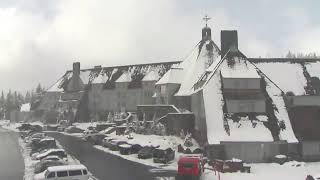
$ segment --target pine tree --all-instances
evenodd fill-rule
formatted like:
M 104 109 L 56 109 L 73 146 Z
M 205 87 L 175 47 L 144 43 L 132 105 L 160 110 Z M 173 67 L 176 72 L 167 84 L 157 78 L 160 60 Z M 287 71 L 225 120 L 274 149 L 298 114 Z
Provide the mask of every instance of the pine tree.
M 24 100 L 26 103 L 30 103 L 31 101 L 31 95 L 29 91 L 28 90 L 25 96 Z
M 39 83 L 36 89 L 36 93 L 38 94 L 42 94 L 40 93 L 44 92 L 44 87 L 43 89 L 40 83 Z
M 0 119 L 4 118 L 5 108 L 5 100 L 4 93 L 2 90 L 0 100 Z

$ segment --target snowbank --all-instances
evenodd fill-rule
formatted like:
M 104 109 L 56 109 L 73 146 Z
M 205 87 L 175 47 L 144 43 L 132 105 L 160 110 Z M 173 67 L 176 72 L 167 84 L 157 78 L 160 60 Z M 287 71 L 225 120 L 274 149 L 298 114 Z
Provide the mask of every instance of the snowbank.
M 300 180 L 304 180 L 308 174 L 314 175 L 320 172 L 320 162 L 314 163 L 298 163 L 299 162 L 288 162 L 283 165 L 272 163 L 250 164 L 247 165 L 251 166 L 251 173 L 220 173 L 220 180 L 255 180 L 259 179 L 260 180 L 281 179 Z M 206 170 L 204 176 L 206 180 L 218 180 L 218 175 L 215 175 L 215 173 L 209 170 Z M 300 164 L 299 166 L 296 166 L 297 163 Z

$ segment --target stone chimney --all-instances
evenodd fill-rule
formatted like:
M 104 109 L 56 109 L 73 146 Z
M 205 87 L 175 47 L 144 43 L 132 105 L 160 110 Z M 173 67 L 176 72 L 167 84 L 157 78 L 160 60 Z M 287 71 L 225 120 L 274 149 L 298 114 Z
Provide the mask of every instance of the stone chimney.
M 230 51 L 237 51 L 238 49 L 238 40 L 237 31 L 235 30 L 222 30 L 221 33 L 221 57 L 224 57 L 225 55 L 229 50 L 230 48 Z
M 74 62 L 73 65 L 73 75 L 79 76 L 80 74 L 80 62 Z

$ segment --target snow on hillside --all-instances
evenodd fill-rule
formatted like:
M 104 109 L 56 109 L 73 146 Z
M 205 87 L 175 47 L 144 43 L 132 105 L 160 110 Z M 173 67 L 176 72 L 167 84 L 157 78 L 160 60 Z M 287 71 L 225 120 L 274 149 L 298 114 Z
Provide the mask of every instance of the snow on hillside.
M 311 77 L 316 77 L 320 78 L 320 62 L 315 62 L 313 63 L 309 63 L 305 64 L 305 66 L 307 70 Z
M 306 78 L 304 77 L 303 70 L 301 64 L 295 63 L 282 62 L 278 62 L 268 63 L 262 62 L 260 63 L 256 63 L 255 65 L 269 78 L 282 89 L 285 93 L 291 91 L 296 95 L 303 95 L 305 94 L 305 90 L 304 88 L 307 84 Z
M 293 143 L 298 142 L 297 138 L 296 138 L 292 128 L 291 122 L 289 118 L 287 110 L 285 105 L 284 100 L 281 94 L 281 91 L 273 84 L 268 80 L 266 78 L 267 84 L 266 89 L 274 104 L 278 110 L 275 110 L 275 114 L 278 120 L 279 121 L 283 121 L 285 124 L 286 129 L 280 130 L 279 136 L 280 140 L 286 140 L 290 143 Z

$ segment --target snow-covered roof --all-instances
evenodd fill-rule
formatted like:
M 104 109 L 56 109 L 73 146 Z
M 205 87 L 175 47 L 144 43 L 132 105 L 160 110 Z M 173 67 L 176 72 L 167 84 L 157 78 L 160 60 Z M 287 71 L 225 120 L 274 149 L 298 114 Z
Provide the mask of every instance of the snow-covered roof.
M 188 96 L 192 94 L 193 92 L 193 88 L 194 84 L 198 81 L 209 66 L 213 63 L 218 60 L 219 54 L 219 49 L 216 48 L 211 40 L 207 40 L 209 41 L 202 42 L 195 48 L 187 58 L 183 61 L 179 67 L 183 69 L 181 83 L 181 85 L 178 91 L 175 95 L 176 96 Z M 211 45 L 212 49 L 209 48 Z
M 205 84 L 202 88 L 206 119 L 208 144 L 218 144 L 227 141 L 259 141 L 263 142 L 268 141 L 273 141 L 273 137 L 269 129 L 264 126 L 262 122 L 267 121 L 267 119 L 261 116 L 257 117 L 258 122 L 254 129 L 250 121 L 240 120 L 241 126 L 237 123 L 236 124 L 230 120 L 225 120 L 225 116 L 223 109 L 224 102 L 222 93 L 220 76 L 217 72 L 221 71 L 225 76 L 227 71 L 229 74 L 233 74 L 237 72 L 238 68 L 233 68 L 228 64 L 226 59 L 221 62 L 216 64 L 216 67 L 209 67 L 212 69 L 211 73 Z M 262 68 L 261 71 L 267 74 L 271 73 L 269 77 L 272 81 L 266 78 L 266 89 L 268 94 L 271 98 L 276 109 L 274 111 L 277 119 L 285 124 L 285 129 L 280 130 L 279 139 L 289 142 L 298 142 L 293 131 L 286 107 L 282 95 L 281 90 L 272 82 L 276 82 L 278 77 L 279 87 L 281 84 L 284 77 L 279 77 L 284 69 L 288 69 L 282 64 L 288 65 L 290 69 L 288 73 L 293 74 L 290 78 L 286 76 L 289 83 L 295 74 L 299 82 L 306 80 L 300 76 L 303 75 L 302 70 L 295 64 L 282 63 L 280 67 L 276 64 L 272 63 L 264 65 L 263 63 L 257 63 L 258 68 L 262 67 L 263 68 L 270 71 L 265 72 Z M 241 67 L 241 73 L 244 70 L 252 71 L 250 76 L 258 77 L 256 69 L 253 65 L 245 61 L 238 61 L 233 67 Z M 226 123 L 229 128 L 230 135 L 226 132 Z M 279 67 L 273 69 L 273 70 L 278 71 L 273 74 L 272 68 L 275 66 Z M 273 76 L 271 75 L 277 74 L 277 76 Z M 290 85 L 295 87 L 298 85 Z M 250 136 L 254 133 L 254 137 Z
M 167 84 L 180 84 L 181 82 L 183 69 L 172 68 L 165 74 L 164 75 L 157 83 L 156 81 L 156 85 Z
M 254 64 L 269 78 L 278 86 L 285 92 L 289 92 L 290 91 L 294 93 L 296 95 L 304 95 L 305 91 L 304 87 L 307 85 L 307 81 L 303 73 L 303 67 L 302 65 L 298 63 L 282 62 L 263 62 Z
M 92 84 L 101 84 L 105 83 L 108 79 L 104 71 L 101 71 L 97 77 L 93 79 L 95 80 L 92 81 Z
M 129 72 L 125 72 L 114 82 L 119 82 L 117 83 L 122 82 L 131 82 L 132 80 L 131 76 Z
M 141 80 L 144 81 L 158 81 L 160 77 L 159 73 L 153 70 L 151 71 L 145 75 L 145 77 Z
M 256 78 L 260 79 L 261 78 L 259 74 L 257 72 L 255 68 L 248 62 L 247 64 L 243 63 L 234 63 L 236 64 L 232 67 L 228 68 L 222 68 L 221 70 L 221 74 L 223 78 Z M 244 61 L 243 59 L 242 61 Z
M 306 69 L 308 73 L 309 73 L 311 77 L 316 77 L 320 78 L 320 62 L 318 61 L 319 62 L 307 63 L 305 65 Z
M 49 92 L 62 92 L 64 91 L 63 87 L 62 87 L 65 82 L 72 77 L 72 72 L 66 72 L 64 76 L 62 77 L 46 91 Z
M 22 104 L 20 110 L 22 112 L 29 112 L 30 111 L 30 107 L 31 107 L 30 103 L 24 103 L 26 104 Z
M 137 81 L 151 81 L 155 80 L 156 81 L 166 73 L 169 69 L 175 65 L 179 65 L 180 61 L 174 61 L 170 62 L 162 62 L 158 63 L 140 64 L 135 65 L 115 66 L 106 67 L 87 69 L 82 69 L 80 72 L 80 77 L 81 81 L 85 84 L 91 83 L 95 84 L 95 83 L 120 82 L 129 82 L 134 80 Z M 69 82 L 73 74 L 73 71 L 67 71 L 63 77 L 61 78 L 53 85 L 46 92 L 63 92 L 64 90 L 65 84 Z

